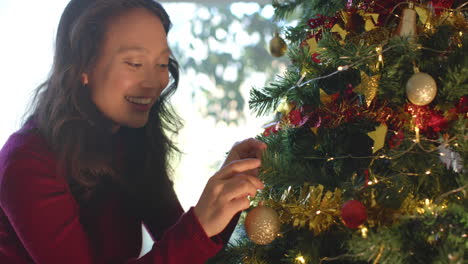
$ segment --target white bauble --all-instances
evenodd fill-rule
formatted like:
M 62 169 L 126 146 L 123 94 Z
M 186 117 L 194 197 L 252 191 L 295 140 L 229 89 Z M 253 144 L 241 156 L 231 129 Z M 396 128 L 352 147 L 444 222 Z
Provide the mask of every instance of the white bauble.
M 437 86 L 435 81 L 430 75 L 426 73 L 420 72 L 413 74 L 406 84 L 406 91 L 409 101 L 416 105 L 421 106 L 427 105 L 433 101 L 437 93 Z

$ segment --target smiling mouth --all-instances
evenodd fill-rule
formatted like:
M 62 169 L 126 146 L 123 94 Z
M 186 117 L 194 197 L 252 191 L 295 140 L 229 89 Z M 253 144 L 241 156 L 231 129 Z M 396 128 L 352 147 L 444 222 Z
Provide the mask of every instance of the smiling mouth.
M 125 96 L 125 99 L 129 102 L 140 105 L 147 105 L 151 104 L 152 100 L 152 98 L 146 97 L 141 97 Z

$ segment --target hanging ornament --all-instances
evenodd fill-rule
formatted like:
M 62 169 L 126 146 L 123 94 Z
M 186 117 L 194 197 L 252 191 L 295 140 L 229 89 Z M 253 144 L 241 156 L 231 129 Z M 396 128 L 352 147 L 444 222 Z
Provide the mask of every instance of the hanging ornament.
M 341 217 L 344 223 L 348 228 L 355 229 L 365 222 L 367 219 L 367 211 L 365 207 L 360 201 L 354 200 L 349 200 L 342 206 L 341 213 Z
M 411 76 L 406 85 L 406 91 L 409 101 L 416 105 L 421 106 L 427 105 L 433 101 L 436 95 L 437 91 L 437 86 L 435 81 L 429 74 L 421 72 L 417 72 Z
M 245 227 L 247 235 L 254 243 L 261 245 L 265 245 L 271 243 L 278 235 L 280 227 L 280 223 L 278 214 L 272 208 L 261 205 L 259 205 L 248 213 L 245 219 Z
M 287 45 L 285 41 L 280 37 L 278 32 L 276 32 L 275 35 L 270 42 L 270 52 L 272 56 L 276 57 L 280 57 L 284 55 L 286 53 L 287 49 Z
M 365 21 L 364 20 L 357 12 L 351 11 L 346 11 L 342 10 L 340 14 L 341 18 L 344 23 L 344 29 L 349 32 L 362 33 L 364 30 Z
M 361 84 L 357 85 L 354 91 L 360 94 L 364 95 L 366 101 L 366 105 L 369 107 L 372 102 L 377 94 L 377 92 L 381 75 L 380 74 L 376 74 L 371 76 L 367 75 L 364 71 L 361 71 Z
M 272 134 L 276 134 L 279 131 L 280 127 L 280 123 L 278 122 L 273 122 L 266 124 L 263 126 L 264 130 L 263 135 L 267 137 Z
M 385 140 L 388 129 L 386 124 L 380 124 L 375 130 L 367 133 L 367 134 L 374 142 L 374 144 L 372 148 L 373 153 L 377 152 L 379 150 L 384 147 Z
M 399 25 L 395 33 L 397 35 L 403 37 L 414 37 L 416 34 L 416 22 L 417 14 L 414 8 L 414 4 L 413 2 L 409 2 L 407 8 L 403 9 L 401 16 Z
M 361 9 L 358 13 L 360 14 L 363 19 L 365 24 L 364 25 L 365 31 L 370 31 L 376 29 L 379 19 L 379 15 L 381 14 L 375 13 L 369 13 L 362 10 Z

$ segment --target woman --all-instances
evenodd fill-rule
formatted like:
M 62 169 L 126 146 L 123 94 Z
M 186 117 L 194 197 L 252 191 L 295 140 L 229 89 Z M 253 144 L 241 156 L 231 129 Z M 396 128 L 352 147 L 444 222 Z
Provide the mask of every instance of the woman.
M 50 76 L 38 89 L 32 114 L 21 130 L 11 136 L 0 153 L 0 263 L 80 263 L 203 263 L 218 252 L 227 241 L 236 223 L 236 214 L 249 206 L 248 196 L 252 196 L 264 186 L 255 176 L 265 144 L 253 139 L 249 139 L 235 145 L 221 168 L 208 182 L 196 206 L 184 213 L 178 201 L 168 174 L 167 156 L 176 149 L 163 130 L 177 132 L 178 121 L 166 103 L 178 84 L 178 64 L 171 56 L 166 37 L 171 24 L 168 16 L 161 5 L 151 0 L 71 0 L 61 17 L 57 33 L 54 61 Z M 156 242 L 150 252 L 137 260 L 141 247 L 141 224 L 145 225 Z

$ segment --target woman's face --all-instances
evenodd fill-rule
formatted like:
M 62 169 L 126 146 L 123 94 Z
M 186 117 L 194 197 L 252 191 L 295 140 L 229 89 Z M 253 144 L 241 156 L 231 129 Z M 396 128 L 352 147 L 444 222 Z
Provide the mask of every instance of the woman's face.
M 83 73 L 83 81 L 88 84 L 91 92 L 91 98 L 101 112 L 109 119 L 115 123 L 114 132 L 121 126 L 126 126 L 134 128 L 142 127 L 147 123 L 150 109 L 168 84 L 169 80 L 168 66 L 170 53 L 164 28 L 159 18 L 144 8 L 136 8 L 112 19 L 108 25 L 96 62 L 89 72 Z

